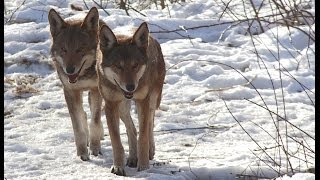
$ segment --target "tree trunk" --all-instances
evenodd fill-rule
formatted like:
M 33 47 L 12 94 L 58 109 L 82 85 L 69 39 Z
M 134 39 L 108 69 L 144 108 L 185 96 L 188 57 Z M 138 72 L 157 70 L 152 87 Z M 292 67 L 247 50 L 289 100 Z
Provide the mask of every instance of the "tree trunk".
M 120 0 L 120 9 L 124 9 L 125 10 L 126 9 L 125 5 L 127 4 L 123 1 L 125 0 Z
M 165 7 L 165 5 L 164 0 L 160 0 L 160 4 L 162 9 L 166 8 Z

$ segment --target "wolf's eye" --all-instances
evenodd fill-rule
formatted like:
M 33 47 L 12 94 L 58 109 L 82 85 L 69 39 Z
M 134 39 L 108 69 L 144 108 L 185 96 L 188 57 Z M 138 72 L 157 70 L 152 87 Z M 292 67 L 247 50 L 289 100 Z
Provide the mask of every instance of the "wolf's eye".
M 121 71 L 123 70 L 123 67 L 120 65 L 115 65 L 116 68 Z
M 62 47 L 61 46 L 61 50 L 62 54 L 66 54 L 67 52 L 66 48 Z
M 135 63 L 132 67 L 133 70 L 137 70 L 139 64 L 137 63 Z
M 84 48 L 80 48 L 76 50 L 76 53 L 82 55 L 80 56 L 84 56 L 85 55 L 84 50 Z

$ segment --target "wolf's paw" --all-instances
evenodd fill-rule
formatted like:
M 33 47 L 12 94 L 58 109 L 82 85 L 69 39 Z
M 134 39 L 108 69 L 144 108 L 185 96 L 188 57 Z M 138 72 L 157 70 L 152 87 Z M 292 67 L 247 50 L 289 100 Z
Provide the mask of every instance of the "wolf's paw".
M 137 157 L 128 157 L 127 162 L 126 166 L 127 164 L 127 166 L 132 168 L 137 167 L 137 161 L 138 161 Z
M 111 169 L 111 173 L 113 173 L 120 176 L 126 176 L 125 172 L 123 167 L 119 166 L 115 166 L 113 165 Z
M 90 160 L 89 155 L 87 154 L 83 154 L 85 155 L 80 155 L 80 159 L 83 161 L 87 161 Z
M 88 152 L 88 150 L 85 144 L 82 144 L 82 146 L 77 146 L 77 155 L 81 157 L 79 158 L 84 161 L 86 161 L 90 160 Z
M 102 155 L 101 148 L 102 147 L 97 146 L 99 147 L 95 146 L 91 146 L 90 149 L 90 153 L 95 156 L 98 156 L 99 154 Z
M 90 149 L 90 154 L 95 155 L 93 156 L 98 156 L 99 154 L 102 155 L 102 153 L 100 149 Z
M 136 170 L 141 171 L 149 169 L 149 164 L 147 165 L 138 165 L 138 169 Z

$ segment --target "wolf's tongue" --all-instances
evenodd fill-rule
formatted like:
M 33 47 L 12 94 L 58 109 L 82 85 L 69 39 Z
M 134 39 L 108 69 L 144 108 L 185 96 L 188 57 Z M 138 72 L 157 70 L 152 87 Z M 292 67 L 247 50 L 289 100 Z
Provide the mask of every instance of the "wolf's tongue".
M 71 83 L 75 83 L 77 81 L 78 73 L 72 75 L 68 75 L 69 81 Z

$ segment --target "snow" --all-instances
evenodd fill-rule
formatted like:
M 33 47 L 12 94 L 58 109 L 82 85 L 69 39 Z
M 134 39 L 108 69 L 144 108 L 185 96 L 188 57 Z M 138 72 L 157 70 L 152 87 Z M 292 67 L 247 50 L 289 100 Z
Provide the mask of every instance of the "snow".
M 160 43 L 164 56 L 167 70 L 160 109 L 156 111 L 154 127 L 156 150 L 155 159 L 150 161 L 150 169 L 139 172 L 134 168 L 125 167 L 127 176 L 122 179 L 135 179 L 139 178 L 150 179 L 246 179 L 245 175 L 286 180 L 310 180 L 316 177 L 311 173 L 303 173 L 307 168 L 314 167 L 315 161 L 314 156 L 315 142 L 313 138 L 315 134 L 315 45 L 302 30 L 314 36 L 315 25 L 300 25 L 296 28 L 263 24 L 265 32 L 251 37 L 245 31 L 248 27 L 248 23 L 241 23 L 231 27 L 232 16 L 220 15 L 224 9 L 223 3 L 206 0 L 187 1 L 184 3 L 168 3 L 168 8 L 161 10 L 152 3 L 150 7 L 141 11 L 146 17 L 132 10 L 129 17 L 124 11 L 117 9 L 115 4 L 110 2 L 106 5 L 109 16 L 99 8 L 100 18 L 106 22 L 113 31 L 127 33 L 128 28 L 139 26 L 142 21 L 147 21 L 151 33 Z M 114 179 L 119 177 L 109 172 L 112 165 L 112 150 L 104 113 L 102 117 L 105 133 L 105 139 L 101 141 L 103 155 L 90 156 L 91 160 L 86 162 L 81 161 L 76 155 L 76 150 L 70 118 L 63 95 L 62 85 L 52 65 L 49 55 L 51 41 L 47 16 L 49 9 L 54 8 L 66 19 L 82 19 L 87 11 L 73 11 L 68 7 L 72 3 L 86 8 L 82 0 L 21 1 L 5 1 L 7 11 L 12 12 L 18 9 L 11 18 L 11 14 L 4 15 L 11 22 L 4 24 L 4 177 L 8 179 Z M 287 130 L 289 152 L 299 158 L 289 158 L 297 174 L 285 175 L 286 167 L 285 155 L 277 156 L 276 161 L 282 164 L 282 178 L 277 173 L 260 159 L 270 160 L 259 148 L 252 138 L 263 148 L 270 148 L 276 145 L 274 138 L 276 133 L 275 123 L 276 117 L 258 105 L 269 108 L 273 112 L 288 119 L 295 127 L 288 125 Z M 128 156 L 128 142 L 123 122 L 120 126 L 122 142 Z M 90 114 L 87 93 L 84 93 L 84 108 L 90 120 Z M 280 121 L 279 130 L 283 138 L 286 133 L 285 122 Z M 236 0 L 230 3 L 230 7 L 237 8 L 242 5 L 242 1 Z M 263 6 L 261 14 L 270 13 L 270 6 Z M 133 108 L 131 114 L 137 126 L 137 112 Z M 314 1 L 310 1 L 309 13 L 314 14 Z M 148 2 L 133 1 L 133 8 Z M 258 8 L 263 1 L 253 0 L 254 5 Z M 89 7 L 96 6 L 94 2 L 87 1 Z M 275 151 L 271 149 L 267 151 L 274 156 Z M 253 12 L 247 12 L 249 17 L 254 17 Z M 254 33 L 259 32 L 257 28 L 251 27 Z M 304 143 L 304 148 L 294 140 Z M 263 60 L 257 58 L 256 51 Z M 245 13 L 239 10 L 239 16 Z M 307 133 L 303 133 L 296 126 Z

